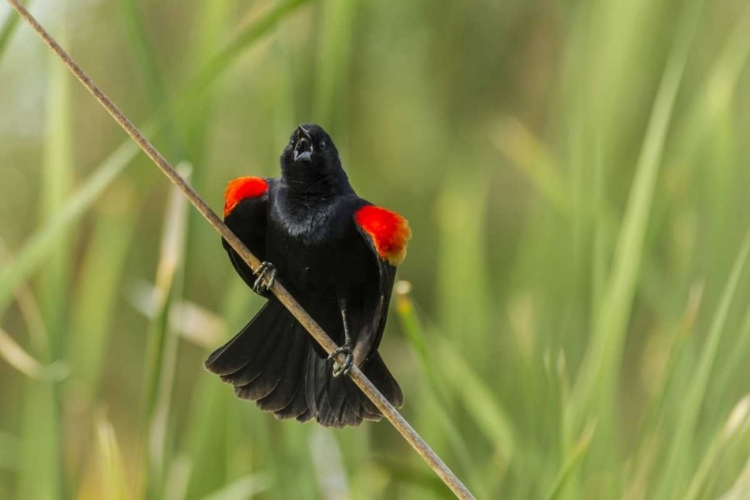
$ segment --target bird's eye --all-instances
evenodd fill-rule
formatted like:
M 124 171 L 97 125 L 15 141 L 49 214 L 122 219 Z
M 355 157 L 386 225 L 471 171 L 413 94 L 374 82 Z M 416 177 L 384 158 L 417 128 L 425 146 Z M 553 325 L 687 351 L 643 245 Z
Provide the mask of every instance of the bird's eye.
M 321 141 L 319 144 L 319 148 L 322 152 L 323 149 L 324 151 L 326 147 L 326 143 L 325 141 Z

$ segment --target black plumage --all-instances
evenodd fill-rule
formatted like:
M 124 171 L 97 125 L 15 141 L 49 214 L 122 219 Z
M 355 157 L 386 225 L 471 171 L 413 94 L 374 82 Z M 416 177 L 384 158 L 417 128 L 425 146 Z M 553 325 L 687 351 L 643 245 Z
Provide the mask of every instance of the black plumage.
M 406 241 L 410 236 L 408 223 L 397 214 L 375 207 L 357 195 L 349 183 L 333 141 L 320 126 L 304 125 L 295 130 L 281 157 L 282 177 L 273 179 L 243 178 L 231 182 L 226 194 L 225 223 L 258 258 L 273 265 L 280 281 L 339 346 L 345 343 L 345 320 L 351 340 L 351 358 L 392 404 L 399 407 L 403 404 L 403 393 L 377 351 L 384 329 L 397 265 L 404 257 Z M 242 331 L 208 358 L 206 368 L 234 386 L 237 397 L 255 401 L 260 408 L 282 419 L 317 420 L 321 425 L 338 427 L 359 425 L 363 420 L 380 420 L 381 413 L 347 376 L 334 376 L 334 363 L 272 294 L 264 292 L 267 302 Z M 233 266 L 248 285 L 252 288 L 258 278 L 227 243 L 223 241 Z

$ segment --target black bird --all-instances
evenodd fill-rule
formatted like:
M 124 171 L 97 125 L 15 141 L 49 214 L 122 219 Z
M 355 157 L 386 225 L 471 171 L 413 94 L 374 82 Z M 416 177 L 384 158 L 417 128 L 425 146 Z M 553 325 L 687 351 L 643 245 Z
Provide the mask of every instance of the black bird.
M 411 232 L 407 221 L 398 214 L 376 206 L 357 196 L 343 169 L 336 146 L 321 126 L 304 124 L 294 131 L 280 158 L 281 178 L 241 177 L 230 182 L 225 193 L 224 220 L 228 226 L 263 263 L 255 274 L 223 239 L 223 244 L 236 271 L 252 289 L 269 300 L 256 315 L 231 341 L 210 355 L 205 364 L 206 368 L 234 386 L 237 397 L 255 401 L 262 410 L 272 412 L 279 419 L 295 418 L 302 422 L 315 418 L 321 425 L 338 427 L 359 425 L 363 420 L 380 420 L 382 414 L 345 374 L 355 363 L 395 407 L 403 405 L 403 393 L 377 351 L 383 334 L 397 265 L 403 261 Z M 346 354 L 347 360 L 343 367 L 330 358 L 268 289 L 277 274 L 287 289 L 340 347 L 338 351 Z

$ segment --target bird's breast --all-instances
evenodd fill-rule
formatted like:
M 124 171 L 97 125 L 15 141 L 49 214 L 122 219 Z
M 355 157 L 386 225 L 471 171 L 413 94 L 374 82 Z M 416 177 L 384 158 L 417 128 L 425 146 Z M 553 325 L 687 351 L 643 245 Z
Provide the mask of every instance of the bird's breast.
M 276 267 L 284 282 L 288 283 L 301 290 L 324 290 L 335 286 L 338 266 L 346 247 L 341 222 L 334 211 L 323 209 L 295 210 L 272 213 L 267 240 L 268 246 L 268 258 Z

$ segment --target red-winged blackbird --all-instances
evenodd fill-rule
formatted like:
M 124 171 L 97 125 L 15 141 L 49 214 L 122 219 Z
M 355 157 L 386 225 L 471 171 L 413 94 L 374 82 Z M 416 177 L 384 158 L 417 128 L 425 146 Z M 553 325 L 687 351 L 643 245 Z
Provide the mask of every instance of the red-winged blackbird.
M 205 363 L 206 368 L 234 386 L 237 397 L 255 401 L 262 410 L 273 412 L 279 419 L 294 418 L 302 422 L 315 418 L 323 426 L 359 425 L 363 419 L 380 420 L 381 413 L 345 374 L 354 362 L 392 404 L 399 408 L 403 403 L 402 391 L 377 351 L 384 329 L 397 265 L 403 261 L 411 233 L 407 221 L 399 215 L 359 198 L 349 183 L 333 141 L 319 125 L 302 125 L 294 131 L 280 158 L 282 176 L 278 178 L 241 177 L 230 182 L 225 193 L 224 219 L 228 226 L 263 263 L 255 274 L 223 239 L 223 244 L 237 272 L 252 289 L 269 300 L 260 311 L 232 340 L 212 354 Z M 333 339 L 347 356 L 346 365 L 338 366 L 267 289 L 277 273 L 284 285 L 303 307 Z

